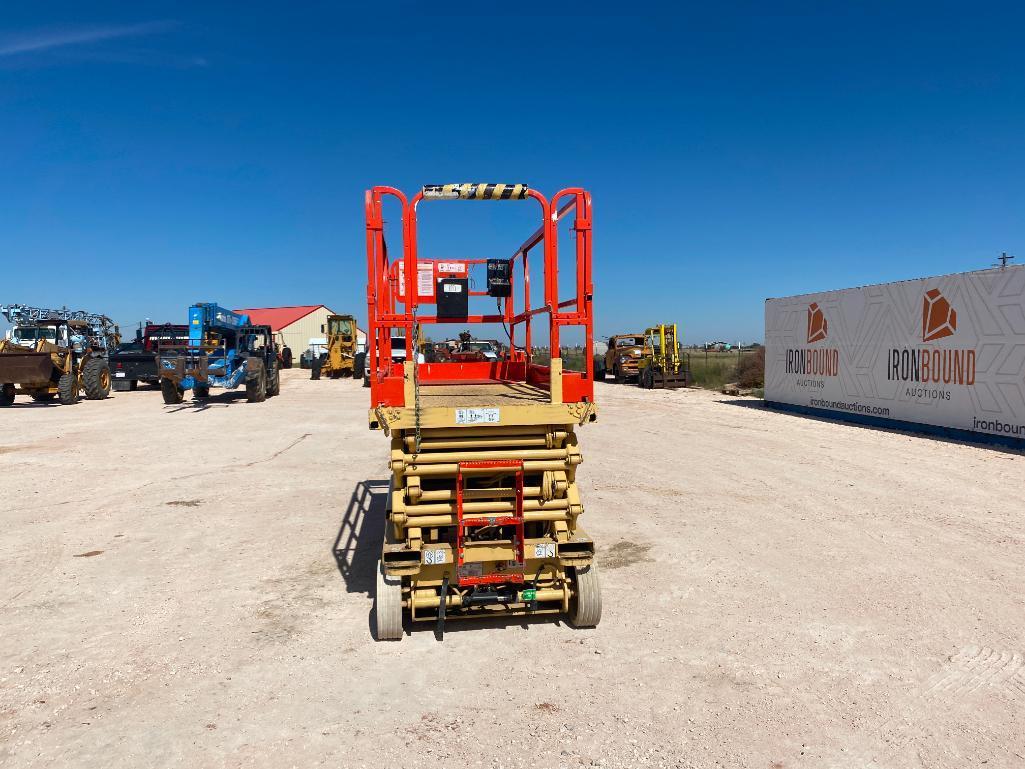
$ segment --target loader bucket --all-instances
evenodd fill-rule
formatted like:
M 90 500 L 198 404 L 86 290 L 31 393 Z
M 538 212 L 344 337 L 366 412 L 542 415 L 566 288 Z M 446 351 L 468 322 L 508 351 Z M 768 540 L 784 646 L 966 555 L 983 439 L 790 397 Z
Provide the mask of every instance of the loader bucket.
M 50 354 L 45 352 L 9 352 L 0 353 L 0 384 L 19 384 L 23 386 L 44 386 L 51 383 L 54 366 Z

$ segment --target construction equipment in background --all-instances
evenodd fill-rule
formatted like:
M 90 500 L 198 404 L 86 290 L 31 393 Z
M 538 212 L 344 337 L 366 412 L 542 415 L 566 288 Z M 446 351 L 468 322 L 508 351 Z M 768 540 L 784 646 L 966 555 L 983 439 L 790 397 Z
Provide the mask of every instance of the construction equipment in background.
M 680 353 L 676 324 L 662 324 L 645 330 L 643 354 L 638 363 L 638 384 L 643 388 L 673 389 L 687 387 L 690 381 L 690 374 L 686 356 Z
M 617 384 L 638 378 L 638 365 L 644 349 L 644 337 L 640 334 L 622 334 L 609 337 L 607 350 L 604 357 L 604 368 L 599 372 L 598 381 L 604 381 L 606 374 L 611 372 Z
M 161 344 L 158 350 L 158 368 L 164 404 L 177 404 L 183 402 L 185 390 L 193 389 L 196 400 L 208 398 L 212 387 L 234 389 L 244 383 L 248 402 L 261 402 L 280 393 L 280 363 L 274 333 L 269 325 L 251 325 L 248 316 L 221 307 L 214 303 L 196 303 L 188 309 L 188 342 Z
M 415 622 L 434 621 L 441 636 L 448 619 L 503 614 L 563 614 L 578 626 L 595 626 L 601 618 L 601 599 L 592 541 L 578 523 L 584 511 L 575 477 L 581 460 L 575 428 L 596 420 L 593 359 L 579 372 L 563 371 L 559 337 L 566 327 L 581 328 L 589 348 L 593 341 L 591 262 L 591 198 L 584 189 L 564 189 L 550 200 L 523 185 L 429 185 L 411 199 L 392 187 L 375 187 L 366 193 L 368 265 L 368 375 L 371 387 L 369 425 L 390 438 L 391 489 L 375 595 L 374 627 L 377 640 L 402 638 L 404 613 Z M 444 198 L 470 200 L 530 200 L 540 207 L 540 228 L 507 259 L 426 260 L 417 256 L 417 206 Z M 499 359 L 427 362 L 415 353 L 423 324 L 503 324 L 508 331 L 508 351 Z M 560 301 L 557 244 L 559 219 L 572 212 L 576 263 L 572 296 Z M 384 198 L 401 206 L 402 257 L 390 262 L 385 241 Z M 531 308 L 529 256 L 539 246 L 543 253 L 544 306 Z M 534 325 L 543 322 L 553 351 L 550 367 L 531 360 Z M 489 266 L 487 290 L 473 290 L 466 276 L 472 264 Z M 470 298 L 498 299 L 490 314 L 470 314 Z M 404 356 L 397 360 L 391 346 L 397 329 L 405 340 Z M 522 291 L 522 311 L 515 313 L 511 293 Z
M 109 355 L 109 364 L 113 375 L 112 384 L 114 391 L 134 391 L 141 382 L 159 386 L 160 378 L 157 367 L 157 348 L 160 344 L 175 341 L 181 343 L 188 339 L 188 326 L 168 323 L 162 324 L 154 324 L 147 322 L 144 327 L 137 329 L 134 341 L 119 344 Z
M 106 399 L 112 387 L 108 358 L 109 352 L 120 343 L 119 328 L 109 317 L 84 311 L 56 310 L 18 305 L 2 305 L 0 312 L 14 326 L 0 343 L 0 406 L 11 406 L 18 394 L 28 395 L 36 402 L 49 402 L 56 399 L 63 405 L 74 404 L 83 394 L 87 400 Z
M 323 357 L 318 356 L 310 361 L 311 379 L 318 380 L 323 375 L 333 378 L 348 376 L 355 378 L 363 378 L 366 358 L 365 350 L 360 349 L 355 317 L 349 315 L 329 315 L 325 324 L 321 325 L 321 331 L 326 334 L 326 353 Z

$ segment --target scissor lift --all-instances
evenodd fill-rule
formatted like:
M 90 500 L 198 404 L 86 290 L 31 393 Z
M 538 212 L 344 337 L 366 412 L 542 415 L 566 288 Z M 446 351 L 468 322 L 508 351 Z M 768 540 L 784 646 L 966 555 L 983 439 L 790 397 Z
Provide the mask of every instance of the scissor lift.
M 564 614 L 577 626 L 595 626 L 601 618 L 601 600 L 592 541 L 578 524 L 583 508 L 575 478 L 581 460 L 575 428 L 595 420 L 593 356 L 584 355 L 586 371 L 563 371 L 559 335 L 565 327 L 582 327 L 586 350 L 592 349 L 591 206 L 590 194 L 576 187 L 558 192 L 551 201 L 523 184 L 427 185 L 411 199 L 392 187 L 375 187 L 365 194 L 368 260 L 368 365 L 371 401 L 369 424 L 391 438 L 391 489 L 375 598 L 375 625 L 378 641 L 403 637 L 403 617 L 436 623 L 441 635 L 447 619 L 497 614 Z M 507 259 L 423 259 L 417 252 L 417 216 L 421 202 L 444 200 L 533 201 L 540 209 L 540 227 Z M 503 324 L 508 331 L 509 351 L 497 360 L 424 362 L 413 351 L 422 324 Z M 559 301 L 557 224 L 572 213 L 576 255 L 573 296 Z M 402 256 L 390 261 L 386 243 L 382 202 L 391 197 L 401 209 Z M 530 255 L 541 250 L 544 304 L 531 308 Z M 552 353 L 550 365 L 535 363 L 531 355 L 537 323 L 544 323 Z M 467 279 L 471 265 L 487 263 L 488 290 L 475 290 Z M 469 298 L 497 297 L 497 311 L 471 315 Z M 407 348 L 403 362 L 393 360 L 391 338 L 404 335 Z M 445 294 L 467 294 L 464 304 Z M 517 312 L 513 295 L 522 296 Z

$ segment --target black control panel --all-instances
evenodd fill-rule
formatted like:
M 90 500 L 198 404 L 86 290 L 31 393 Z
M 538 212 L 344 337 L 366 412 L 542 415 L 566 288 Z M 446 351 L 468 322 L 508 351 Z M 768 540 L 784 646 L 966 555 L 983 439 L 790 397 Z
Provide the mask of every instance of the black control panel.
M 511 297 L 511 268 L 512 262 L 508 259 L 487 259 L 487 291 L 489 296 L 496 297 Z
M 437 281 L 436 305 L 438 317 L 455 319 L 468 317 L 468 280 L 464 278 L 442 278 Z

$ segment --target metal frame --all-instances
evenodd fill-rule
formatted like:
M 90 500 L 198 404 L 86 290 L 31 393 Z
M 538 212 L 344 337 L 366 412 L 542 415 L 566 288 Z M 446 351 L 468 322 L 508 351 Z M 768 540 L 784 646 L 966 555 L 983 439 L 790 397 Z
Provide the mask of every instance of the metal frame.
M 400 328 L 406 333 L 406 361 L 415 361 L 413 344 L 417 324 L 455 323 L 466 324 L 503 323 L 508 327 L 510 338 L 508 365 L 498 367 L 484 363 L 472 368 L 443 362 L 419 365 L 418 378 L 420 385 L 436 381 L 519 381 L 548 387 L 558 403 L 593 402 L 593 359 L 587 354 L 585 372 L 565 372 L 561 371 L 560 338 L 563 327 L 582 326 L 585 332 L 585 350 L 593 347 L 591 251 L 591 200 L 589 192 L 579 188 L 566 188 L 549 200 L 534 190 L 518 185 L 486 185 L 524 187 L 521 196 L 513 199 L 532 199 L 540 205 L 541 226 L 512 253 L 512 263 L 520 262 L 520 281 L 513 280 L 513 291 L 522 290 L 522 312 L 514 312 L 514 303 L 506 299 L 502 313 L 471 315 L 459 321 L 421 313 L 421 306 L 432 302 L 421 300 L 416 287 L 418 262 L 433 261 L 419 258 L 417 238 L 418 207 L 432 187 L 428 186 L 409 200 L 399 189 L 380 185 L 367 191 L 365 199 L 367 260 L 368 338 L 367 364 L 370 374 L 372 407 L 411 407 L 402 384 L 405 366 L 391 361 L 390 337 L 393 329 Z M 576 253 L 575 288 L 572 298 L 559 301 L 558 224 L 571 210 L 575 213 Z M 389 260 L 382 201 L 393 197 L 401 207 L 404 291 L 399 296 L 397 271 L 398 260 Z M 545 314 L 548 321 L 548 333 L 554 366 L 542 366 L 531 362 L 534 325 Z M 529 254 L 540 245 L 543 255 L 544 306 L 531 308 Z M 469 264 L 482 263 L 482 259 L 454 259 Z M 522 326 L 522 344 L 517 342 L 517 332 Z

